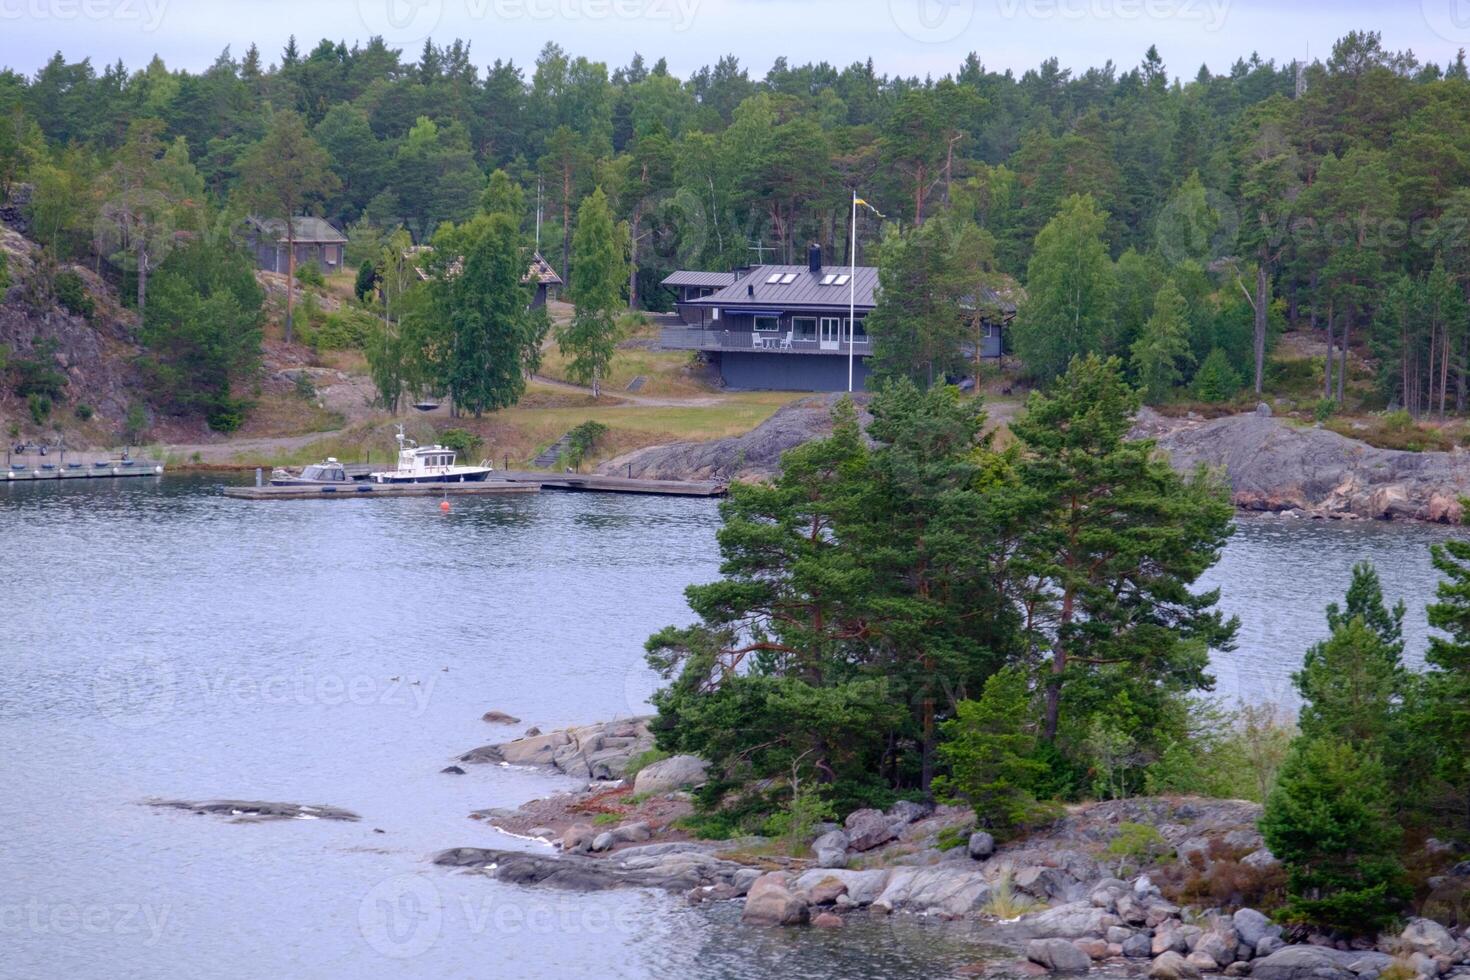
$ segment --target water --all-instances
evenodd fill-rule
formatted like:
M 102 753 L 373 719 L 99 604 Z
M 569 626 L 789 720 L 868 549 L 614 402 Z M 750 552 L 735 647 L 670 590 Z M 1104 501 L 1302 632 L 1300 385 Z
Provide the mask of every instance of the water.
M 484 710 L 502 709 L 544 729 L 642 712 L 655 681 L 642 664 L 642 641 L 656 627 L 689 619 L 681 588 L 717 575 L 713 501 L 564 494 L 456 500 L 446 517 L 433 499 L 253 503 L 220 498 L 211 479 L 15 485 L 0 489 L 0 665 L 0 830 L 0 977 L 237 976 L 245 972 L 303 977 L 741 977 L 950 976 L 994 951 L 923 922 L 856 918 L 843 933 L 741 929 L 732 906 L 692 909 L 665 893 L 574 894 L 520 889 L 428 866 L 425 858 L 446 846 L 511 843 L 465 815 L 479 808 L 512 805 L 571 785 L 551 775 L 484 766 L 461 778 L 438 773 L 460 751 L 514 734 L 479 721 Z M 1244 621 L 1239 649 L 1216 662 L 1222 694 L 1290 701 L 1287 674 L 1322 631 L 1321 607 L 1342 593 L 1353 560 L 1377 560 L 1392 593 L 1409 599 L 1411 656 L 1422 651 L 1423 604 L 1434 586 L 1426 546 L 1448 532 L 1430 527 L 1245 520 L 1212 579 Z M 290 822 L 244 825 L 136 805 L 149 796 L 192 800 L 225 797 L 331 804 L 363 814 L 361 823 Z

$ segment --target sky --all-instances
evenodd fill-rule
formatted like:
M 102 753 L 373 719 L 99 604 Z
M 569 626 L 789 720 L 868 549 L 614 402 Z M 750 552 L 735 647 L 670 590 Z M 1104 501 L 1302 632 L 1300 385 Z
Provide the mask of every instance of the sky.
M 731 53 L 756 77 L 762 76 L 775 58 L 784 54 L 793 64 L 822 60 L 840 67 L 872 56 L 879 73 L 938 77 L 951 72 L 974 50 L 989 69 L 1023 71 L 1052 56 L 1076 72 L 1111 61 L 1123 69 L 1136 65 L 1149 45 L 1156 43 L 1172 75 L 1192 78 L 1202 63 L 1219 73 L 1253 52 L 1280 62 L 1326 58 L 1334 41 L 1352 29 L 1380 31 L 1389 50 L 1412 49 L 1422 61 L 1450 62 L 1460 47 L 1470 48 L 1470 0 L 900 0 L 0 0 L 0 65 L 31 75 L 58 49 L 72 61 L 88 55 L 96 65 L 121 59 L 130 68 L 141 67 L 157 53 L 170 68 L 202 69 L 228 45 L 237 57 L 254 41 L 273 63 L 293 33 L 304 53 L 323 37 L 352 43 L 376 34 L 415 56 L 428 36 L 442 43 L 458 37 L 471 41 L 473 57 L 482 66 L 500 57 L 529 67 L 545 41 L 617 68 L 640 51 L 650 64 L 660 56 L 682 77 Z

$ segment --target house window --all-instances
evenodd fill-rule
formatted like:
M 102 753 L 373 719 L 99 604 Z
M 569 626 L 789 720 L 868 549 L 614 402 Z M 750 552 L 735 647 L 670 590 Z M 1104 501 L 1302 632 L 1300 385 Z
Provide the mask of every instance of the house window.
M 852 336 L 855 343 L 866 343 L 868 338 L 864 319 L 859 319 L 855 321 L 847 321 L 852 327 Z
M 986 322 L 983 326 L 983 336 L 988 339 L 995 337 L 995 327 L 992 323 Z
M 754 321 L 756 331 L 775 332 L 779 330 L 779 317 L 773 316 L 755 316 Z
M 798 340 L 813 341 L 817 339 L 817 319 L 813 317 L 794 317 L 792 323 L 794 339 Z

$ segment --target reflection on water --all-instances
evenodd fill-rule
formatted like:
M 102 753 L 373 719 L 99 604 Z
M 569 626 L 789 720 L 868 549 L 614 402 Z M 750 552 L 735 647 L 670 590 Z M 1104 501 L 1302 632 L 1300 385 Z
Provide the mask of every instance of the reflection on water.
M 688 620 L 682 587 L 717 575 L 717 506 L 710 501 L 562 494 L 457 500 L 445 516 L 434 499 L 253 503 L 220 498 L 212 480 L 168 479 L 0 487 L 1 596 L 0 695 L 0 825 L 5 826 L 5 896 L 0 902 L 3 976 L 236 976 L 247 971 L 301 977 L 577 976 L 746 978 L 947 975 L 997 955 L 979 936 L 934 922 L 858 917 L 841 933 L 742 929 L 736 905 L 688 909 L 676 895 L 530 892 L 428 866 L 426 857 L 446 846 L 507 842 L 464 815 L 478 808 L 512 805 L 570 784 L 550 775 L 491 767 L 456 778 L 438 772 L 456 752 L 514 734 L 478 721 L 485 710 L 502 709 L 543 728 L 642 712 L 656 680 L 642 662 L 642 641 L 658 626 Z M 1321 636 L 1323 606 L 1341 595 L 1354 559 L 1377 560 L 1390 594 L 1408 599 L 1411 657 L 1423 654 L 1423 605 L 1434 585 L 1426 548 L 1446 530 L 1408 525 L 1345 525 L 1247 519 L 1209 580 L 1243 621 L 1239 649 L 1216 658 L 1223 693 L 1282 698 L 1304 647 Z M 152 796 L 191 799 L 238 797 L 340 805 L 364 815 L 360 823 L 241 824 L 136 806 Z

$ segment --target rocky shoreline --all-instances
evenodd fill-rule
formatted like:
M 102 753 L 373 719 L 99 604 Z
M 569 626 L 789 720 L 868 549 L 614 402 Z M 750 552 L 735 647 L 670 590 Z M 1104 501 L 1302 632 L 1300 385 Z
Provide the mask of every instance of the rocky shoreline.
M 1470 494 L 1470 454 L 1459 452 L 1415 452 L 1379 449 L 1324 428 L 1289 424 L 1263 407 L 1255 413 L 1212 419 L 1167 419 L 1146 408 L 1140 413 L 1134 434 L 1156 438 L 1176 469 L 1187 473 L 1200 464 L 1224 470 L 1236 506 L 1244 510 L 1295 514 L 1308 517 L 1379 519 L 1406 519 L 1457 524 L 1464 514 L 1460 500 Z
M 1145 973 L 1155 980 L 1192 980 L 1208 973 L 1271 980 L 1429 980 L 1470 977 L 1470 933 L 1423 919 L 1411 919 L 1402 932 L 1353 946 L 1313 935 L 1292 936 L 1253 908 L 1201 907 L 1178 899 L 1218 867 L 1239 875 L 1280 874 L 1256 827 L 1260 806 L 1242 801 L 1162 797 L 1110 801 L 1071 807 L 1053 826 L 1017 841 L 998 844 L 962 809 L 901 802 L 886 811 L 859 810 L 839 826 L 827 823 L 800 854 L 784 852 L 769 840 L 693 841 L 673 826 L 690 809 L 687 788 L 703 781 L 703 764 L 691 757 L 673 757 L 639 768 L 631 785 L 620 777 L 653 745 L 644 718 L 530 736 L 469 751 L 460 761 L 539 766 L 592 779 L 586 789 L 508 810 L 483 811 L 472 815 L 510 833 L 542 840 L 545 851 L 460 845 L 435 854 L 434 864 L 523 886 L 596 891 L 623 888 L 656 888 L 683 894 L 689 903 L 742 902 L 741 921 L 750 926 L 841 928 L 847 916 L 909 914 L 985 923 L 990 937 L 1019 958 L 994 970 L 1003 973 Z M 1124 828 L 1152 827 L 1162 853 L 1141 859 L 1109 847 Z M 1448 867 L 1441 882 L 1460 877 L 1470 889 L 1470 861 Z

